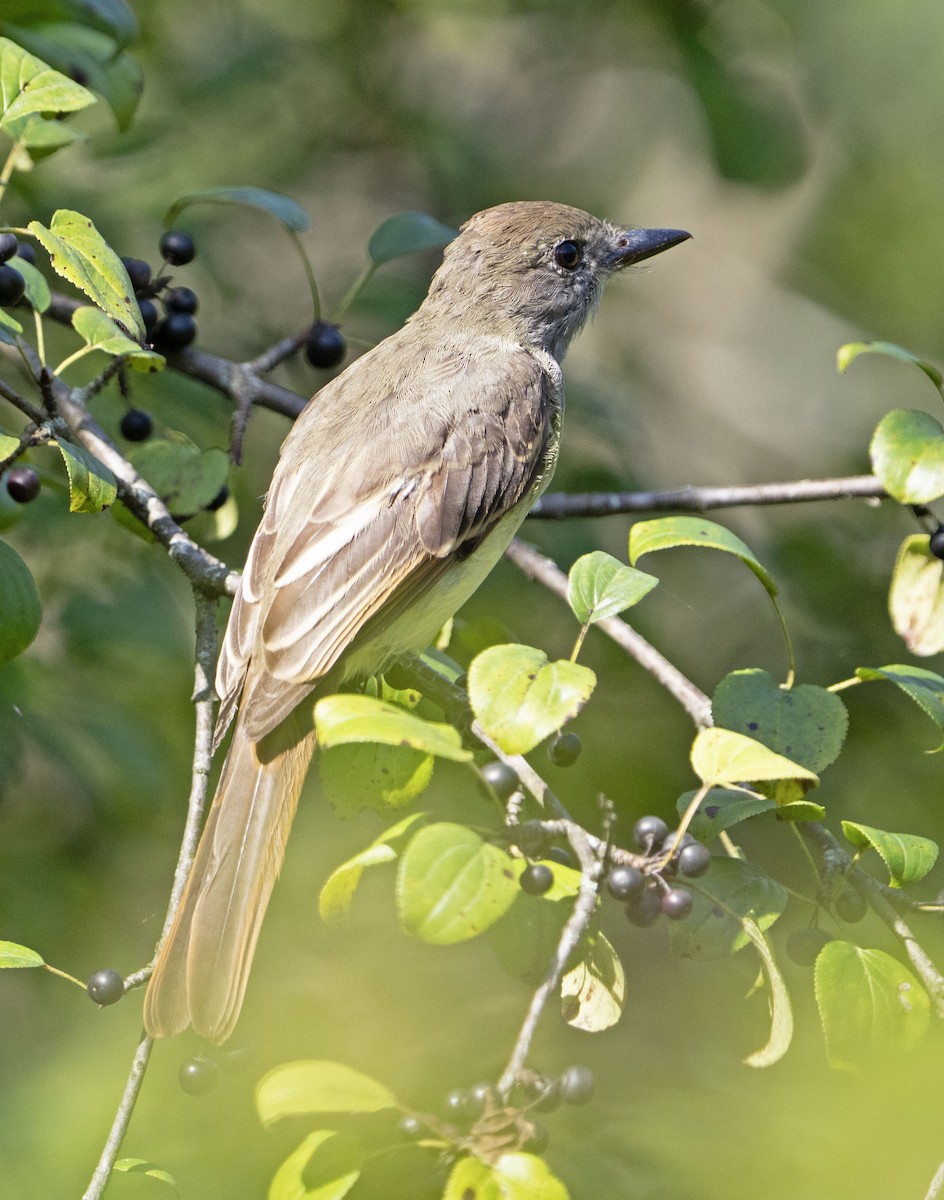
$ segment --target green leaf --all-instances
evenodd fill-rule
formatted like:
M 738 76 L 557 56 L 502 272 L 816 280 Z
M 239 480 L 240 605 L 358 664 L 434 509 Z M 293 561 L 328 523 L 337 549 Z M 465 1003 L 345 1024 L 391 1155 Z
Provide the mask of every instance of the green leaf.
M 746 735 L 812 772 L 820 772 L 838 757 L 848 729 L 848 713 L 839 697 L 817 686 L 806 684 L 789 688 L 780 687 L 769 673 L 762 670 L 750 669 L 733 672 L 719 683 L 712 701 L 712 713 L 716 725 Z
M 704 797 L 689 826 L 689 831 L 700 841 L 707 843 L 724 831 L 755 815 L 778 809 L 774 799 L 741 789 L 711 788 Z M 686 812 L 696 793 L 693 789 L 681 795 L 675 805 L 680 816 Z
M 765 1046 L 751 1054 L 744 1060 L 745 1064 L 757 1068 L 763 1068 L 773 1065 L 785 1055 L 792 1041 L 793 1029 L 793 1015 L 788 991 L 782 975 L 777 965 L 770 947 L 757 924 L 749 918 L 745 918 L 742 928 L 758 952 L 770 988 L 771 1028 L 769 1038 Z
M 96 99 L 88 90 L 50 67 L 7 38 L 0 36 L 0 130 L 15 140 L 20 137 L 31 117 L 38 115 L 78 111 L 94 103 Z
M 34 580 L 26 564 L 15 550 L 5 542 L 0 541 L 0 663 L 8 662 L 24 651 L 35 638 L 42 620 L 42 607 Z
M 481 934 L 507 911 L 520 893 L 516 872 L 508 855 L 467 827 L 448 823 L 438 823 L 421 829 L 412 839 L 401 856 L 397 880 L 397 904 L 401 923 L 406 932 L 430 944 L 445 945 L 469 939 Z
M 64 209 L 55 211 L 49 229 L 36 221 L 30 222 L 28 229 L 48 251 L 51 265 L 56 272 L 86 294 L 93 303 L 140 341 L 146 336 L 144 326 L 128 274 L 118 255 L 109 247 L 91 221 L 80 213 Z
M 319 910 L 321 918 L 327 923 L 338 923 L 347 917 L 357 888 L 365 868 L 396 860 L 401 845 L 418 821 L 425 820 L 426 813 L 413 813 L 382 833 L 371 845 L 336 868 L 325 882 L 319 897 Z
M 548 964 L 552 959 L 558 946 L 563 928 L 572 911 L 571 905 L 558 902 L 554 903 L 541 902 L 520 892 L 504 916 L 489 929 L 488 940 L 501 967 L 511 978 L 519 980 L 535 989 L 547 976 Z M 552 867 L 556 879 L 557 864 Z
M 381 223 L 370 237 L 368 245 L 368 254 L 374 266 L 380 266 L 395 259 L 421 250 L 443 247 L 457 236 L 458 230 L 441 223 L 427 213 L 408 211 L 391 216 Z
M 17 346 L 17 340 L 16 335 L 23 333 L 23 327 L 21 323 L 0 308 L 0 340 L 7 344 Z
M 901 503 L 914 504 L 928 503 L 944 495 L 944 427 L 928 413 L 915 410 L 892 410 L 880 421 L 869 444 L 873 470 L 888 493 Z
M 863 948 L 841 940 L 829 941 L 818 956 L 815 965 L 815 988 L 830 1066 L 850 1069 L 875 1054 L 896 1056 L 913 1049 L 926 1033 L 930 1018 L 930 1003 L 927 995 L 913 974 L 895 959 L 880 950 Z
M 179 434 L 174 440 L 153 437 L 133 448 L 127 456 L 134 466 L 148 481 L 176 517 L 186 517 L 202 511 L 217 497 L 229 478 L 231 463 L 228 453 L 219 447 L 203 451 Z
M 366 808 L 389 814 L 413 802 L 424 793 L 432 778 L 435 760 L 432 755 L 409 747 L 386 745 L 375 742 L 360 742 L 318 750 L 318 772 L 323 792 L 339 817 L 350 818 Z
M 769 928 L 783 912 L 788 900 L 788 893 L 782 885 L 755 865 L 745 860 L 727 857 L 715 857 L 707 875 L 692 888 L 693 910 L 685 921 L 667 923 L 672 951 L 679 957 L 717 959 L 739 951 L 752 940 L 744 927 L 744 920 L 751 919 L 761 931 Z
M 127 1157 L 117 1160 L 114 1164 L 114 1170 L 124 1173 L 135 1174 L 142 1174 L 167 1184 L 174 1190 L 175 1194 L 179 1195 L 179 1190 L 175 1178 L 168 1171 L 145 1159 Z
M 777 588 L 769 574 L 750 549 L 740 538 L 720 525 L 700 517 L 683 516 L 655 519 L 634 524 L 630 530 L 629 554 L 632 566 L 645 554 L 681 546 L 693 546 L 719 550 L 735 555 L 756 575 L 772 598 L 777 596 Z
M 930 553 L 928 535 L 916 534 L 905 538 L 900 548 L 893 571 L 889 597 L 889 611 L 895 631 L 904 641 L 910 652 L 918 656 L 927 656 L 938 653 L 944 648 L 944 589 L 942 585 L 943 562 Z
M 563 660 L 550 663 L 543 651 L 523 645 L 509 644 L 489 647 L 473 660 L 468 671 L 468 691 L 473 712 L 486 731 L 507 754 L 525 754 L 579 712 L 591 695 L 596 681 L 594 673 L 586 667 Z
M 0 431 L 0 459 L 5 459 L 18 450 L 20 443 L 20 439 L 12 435 Z
M 930 839 L 915 835 L 886 832 L 860 823 L 843 820 L 842 827 L 844 835 L 849 842 L 858 847 L 874 849 L 879 853 L 889 871 L 891 887 L 900 887 L 915 883 L 925 877 L 935 864 L 939 851 L 938 845 Z
M 490 1164 L 472 1156 L 460 1157 L 453 1167 L 446 1185 L 442 1200 L 569 1200 L 569 1194 L 562 1182 L 553 1175 L 544 1160 L 534 1155 L 521 1152 L 503 1154 L 496 1163 Z
M 944 677 L 925 669 L 907 664 L 894 664 L 881 668 L 857 668 L 856 675 L 864 680 L 876 680 L 883 679 L 894 683 L 919 706 L 935 723 L 940 731 L 944 734 Z
M 315 705 L 315 726 L 320 747 L 331 747 L 360 742 L 376 742 L 388 745 L 409 747 L 428 754 L 461 762 L 471 761 L 471 753 L 462 749 L 460 733 L 448 724 L 426 721 L 397 706 L 369 696 L 352 694 L 326 696 Z
M 268 1200 L 341 1200 L 352 1188 L 360 1176 L 364 1160 L 364 1152 L 359 1142 L 349 1135 L 329 1130 L 317 1130 L 308 1135 L 301 1144 L 281 1165 L 273 1178 L 268 1194 Z
M 43 966 L 45 961 L 37 952 L 29 948 L 12 942 L 0 940 L 0 969 L 7 968 L 33 968 Z M 0 543 L 1 548 L 4 543 Z
M 770 750 L 760 742 L 736 732 L 717 728 L 700 729 L 693 743 L 691 754 L 692 766 L 703 783 L 712 785 L 792 779 L 806 780 L 815 785 L 819 780 L 812 771 Z
M 87 135 L 80 131 L 57 120 L 47 120 L 34 115 L 28 120 L 21 133 L 19 139 L 29 152 L 32 160 L 38 160 L 68 145 L 87 140 Z
M 117 494 L 117 483 L 111 471 L 83 447 L 72 443 L 57 440 L 55 443 L 63 459 L 69 480 L 70 496 L 70 511 L 89 513 L 102 511 L 115 501 Z
M 270 1071 L 260 1080 L 256 1090 L 256 1107 L 263 1125 L 270 1125 L 283 1117 L 321 1113 L 371 1113 L 398 1106 L 395 1096 L 380 1082 L 342 1063 L 323 1060 L 300 1060 L 282 1064 Z
M 31 264 L 17 255 L 10 260 L 10 264 L 23 276 L 26 285 L 25 296 L 26 300 L 36 312 L 43 313 L 48 309 L 51 301 L 50 289 L 44 276 Z
M 127 336 L 118 325 L 99 309 L 91 306 L 81 306 L 72 315 L 72 325 L 91 349 L 101 351 L 112 356 L 125 358 L 129 366 L 135 370 L 150 372 L 161 370 L 165 364 L 165 357 L 153 351 L 144 349 L 136 342 Z
M 199 189 L 187 192 L 176 198 L 164 215 L 163 223 L 166 228 L 173 227 L 184 208 L 200 203 L 248 206 L 266 212 L 280 220 L 287 228 L 297 232 L 303 232 L 309 229 L 311 223 L 309 215 L 303 206 L 289 196 L 259 187 L 246 186 Z
M 625 994 L 625 976 L 622 964 L 614 948 L 601 932 L 589 935 L 586 953 L 582 961 L 565 973 L 561 981 L 562 1013 L 564 1020 L 573 1027 L 588 1032 L 596 1032 L 612 1027 L 620 1020 Z
M 658 584 L 657 578 L 620 563 L 615 557 L 600 551 L 595 551 L 582 556 L 573 564 L 568 577 L 568 602 L 581 625 L 593 624 L 609 616 L 615 615 L 634 605 Z
M 840 347 L 837 353 L 837 365 L 840 372 L 844 373 L 855 359 L 863 353 L 875 353 L 899 359 L 917 367 L 928 376 L 939 390 L 944 384 L 944 377 L 938 369 L 931 364 L 919 358 L 906 349 L 892 343 L 877 341 L 847 343 Z

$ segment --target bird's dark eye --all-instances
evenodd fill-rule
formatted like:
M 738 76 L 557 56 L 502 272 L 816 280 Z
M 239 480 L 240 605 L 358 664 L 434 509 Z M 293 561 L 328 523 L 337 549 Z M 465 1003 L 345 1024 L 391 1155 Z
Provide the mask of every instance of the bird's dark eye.
M 568 270 L 576 268 L 582 260 L 582 249 L 576 242 L 569 240 L 564 240 L 557 245 L 554 250 L 554 260 L 559 267 Z

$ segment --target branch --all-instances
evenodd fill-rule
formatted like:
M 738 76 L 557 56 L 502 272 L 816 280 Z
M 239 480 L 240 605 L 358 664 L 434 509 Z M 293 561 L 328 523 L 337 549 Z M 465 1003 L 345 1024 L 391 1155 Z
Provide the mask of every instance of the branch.
M 644 638 L 620 618 L 613 616 L 599 621 L 594 626 L 612 639 L 647 671 L 678 701 L 699 728 L 712 725 L 710 699 Z M 567 602 L 567 577 L 554 562 L 529 545 L 516 538 L 510 543 L 505 555 L 529 577 L 537 581 Z
M 745 486 L 713 487 L 689 487 L 663 492 L 630 492 L 574 494 L 554 493 L 543 496 L 530 512 L 530 518 L 559 520 L 579 517 L 592 517 L 641 512 L 682 511 L 703 512 L 718 508 L 767 505 L 858 498 L 876 501 L 890 498 L 877 478 L 870 474 L 842 478 L 794 481 Z
M 100 1200 L 108 1184 L 140 1091 L 153 1043 L 150 1037 L 142 1035 L 135 1053 L 130 1071 L 110 1133 L 87 1189 L 83 1194 L 83 1200 Z

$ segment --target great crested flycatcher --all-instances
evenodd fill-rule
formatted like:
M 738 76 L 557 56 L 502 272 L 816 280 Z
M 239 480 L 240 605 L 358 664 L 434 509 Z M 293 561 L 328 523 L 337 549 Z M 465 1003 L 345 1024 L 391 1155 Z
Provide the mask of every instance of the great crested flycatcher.
M 358 359 L 311 400 L 286 438 L 231 613 L 218 667 L 219 714 L 216 744 L 235 720 L 233 737 L 175 921 L 159 954 L 143 1005 L 146 1028 L 153 1037 L 174 1034 L 189 1026 L 216 1043 L 226 1040 L 236 1024 L 262 922 L 316 740 L 312 725 L 313 699 L 350 680 L 380 672 L 401 654 L 421 650 L 482 582 L 551 478 L 557 457 L 564 397 L 560 364 L 569 343 L 594 310 L 609 275 L 688 239 L 685 231 L 618 228 L 575 208 L 553 203 L 515 201 L 473 215 L 449 245 L 424 302 L 404 327 Z

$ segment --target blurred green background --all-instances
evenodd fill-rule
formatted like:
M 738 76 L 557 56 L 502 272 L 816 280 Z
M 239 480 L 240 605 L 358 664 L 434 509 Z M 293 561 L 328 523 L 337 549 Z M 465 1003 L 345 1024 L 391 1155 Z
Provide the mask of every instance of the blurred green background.
M 119 252 L 156 260 L 161 214 L 184 189 L 248 183 L 289 192 L 313 214 L 307 245 L 329 308 L 364 266 L 367 236 L 390 213 L 415 207 L 454 225 L 489 204 L 516 198 L 559 199 L 632 224 L 689 228 L 694 241 L 615 284 L 567 361 L 569 414 L 556 488 L 574 490 L 756 482 L 866 471 L 868 435 L 887 408 L 938 404 L 928 380 L 899 363 L 865 358 L 844 378 L 835 373 L 836 347 L 860 336 L 899 341 L 939 365 L 944 359 L 938 273 L 944 252 L 941 66 L 944 32 L 939 2 L 867 5 L 851 0 L 724 0 L 718 3 L 363 0 L 139 0 L 144 97 L 131 130 L 117 134 L 103 104 L 79 119 L 95 138 L 17 179 L 3 215 L 13 225 L 66 206 L 89 214 Z M 162 553 L 132 538 L 108 517 L 68 516 L 63 498 L 47 488 L 9 537 L 36 574 L 46 611 L 41 635 L 25 657 L 0 671 L 0 933 L 83 978 L 104 965 L 128 972 L 146 962 L 161 924 L 189 782 L 192 619 L 188 589 Z M 719 964 L 672 960 L 663 931 L 625 928 L 616 911 L 605 923 L 627 966 L 628 1004 L 618 1027 L 593 1038 L 546 1018 L 534 1054 L 544 1071 L 582 1060 L 598 1069 L 598 1097 L 589 1108 L 551 1115 L 549 1160 L 577 1198 L 923 1197 L 944 1152 L 938 1111 L 942 1058 L 938 1029 L 914 1058 L 843 1074 L 826 1068 L 808 972 L 785 963 L 797 1007 L 798 1037 L 786 1061 L 760 1073 L 740 1063 L 767 1035 L 764 997 L 745 998 L 757 969 L 746 953 Z M 248 1064 L 203 1100 L 178 1090 L 177 1067 L 199 1047 L 185 1037 L 159 1047 L 124 1151 L 170 1169 L 186 1197 L 257 1197 L 303 1128 L 261 1132 L 252 1110 L 255 1079 L 289 1057 L 338 1058 L 378 1075 L 409 1103 L 430 1107 L 446 1089 L 500 1072 L 530 993 L 503 973 L 484 942 L 439 951 L 407 940 L 395 927 L 391 875 L 366 880 L 348 931 L 326 930 L 317 919 L 317 893 L 330 869 L 381 831 L 376 815 L 336 822 L 311 781 L 266 925 L 237 1041 L 253 1048 Z M 0 1195 L 19 1198 L 81 1195 L 120 1095 L 141 1017 L 137 997 L 97 1013 L 83 994 L 45 973 L 19 971 L 0 978 Z M 895 507 L 847 503 L 720 513 L 777 577 L 795 636 L 801 681 L 827 684 L 906 655 L 887 625 L 884 596 L 897 545 L 915 522 Z M 623 836 L 641 812 L 673 813 L 676 796 L 691 785 L 688 720 L 648 677 L 592 632 L 584 656 L 601 677 L 597 696 L 576 723 L 586 753 L 568 773 L 534 758 L 570 807 L 590 822 L 601 790 L 616 802 Z M 187 216 L 200 256 L 177 277 L 200 293 L 200 346 L 244 360 L 312 320 L 304 275 L 281 228 L 262 214 L 201 207 Z M 731 559 L 683 552 L 652 565 L 664 583 L 637 611 L 636 624 L 707 692 L 731 669 L 759 665 L 783 677 L 780 637 L 758 582 Z M 817 793 L 831 815 L 940 838 L 944 831 L 934 729 L 892 687 L 846 692 L 852 722 L 846 751 Z M 468 608 L 555 655 L 568 653 L 576 630 L 562 606 L 502 564 Z M 379 339 L 415 309 L 437 262 L 434 254 L 401 260 L 378 274 L 344 324 L 350 338 Z M 222 398 L 172 373 L 137 384 L 136 401 L 204 446 L 227 444 L 229 411 Z M 258 411 L 233 486 L 243 515 L 237 533 L 213 550 L 240 565 L 287 422 Z M 593 547 L 625 557 L 628 519 L 528 525 L 526 529 L 562 566 Z M 747 852 L 807 895 L 812 885 L 787 828 L 759 820 L 742 829 Z M 487 819 L 470 776 L 440 765 L 424 808 Z M 306 395 L 324 379 L 301 362 L 281 368 L 276 378 Z M 158 1196 L 162 1185 L 142 1177 L 116 1177 L 110 1197 Z M 363 1195 L 423 1196 L 389 1174 Z M 915 918 L 924 945 L 943 958 L 938 922 Z M 775 929 L 775 944 L 810 916 L 799 901 Z M 106 393 L 95 411 L 114 432 L 121 406 Z M 851 931 L 866 944 L 892 949 L 881 925 Z M 928 896 L 944 883 L 940 868 L 923 886 Z

